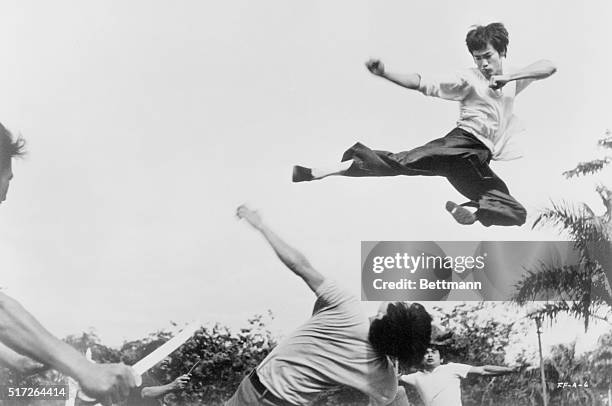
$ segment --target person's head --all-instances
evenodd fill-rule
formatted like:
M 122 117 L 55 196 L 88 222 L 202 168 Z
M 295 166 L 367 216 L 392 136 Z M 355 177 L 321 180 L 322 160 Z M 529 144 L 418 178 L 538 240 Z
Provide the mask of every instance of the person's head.
M 25 141 L 21 138 L 15 139 L 11 133 L 0 123 L 0 203 L 2 203 L 6 198 L 10 181 L 13 177 L 12 166 L 12 158 L 15 157 L 22 156 L 24 153 Z
M 476 26 L 467 33 L 466 40 L 466 44 L 478 68 L 488 80 L 493 75 L 503 74 L 502 59 L 506 57 L 509 40 L 508 32 L 502 23 L 492 23 L 485 26 Z
M 415 303 L 409 304 L 402 302 L 386 302 L 379 310 L 377 317 L 371 321 L 368 338 L 374 349 L 380 354 L 398 358 L 398 360 L 408 366 L 413 365 L 418 365 L 421 361 L 431 338 L 431 326 L 432 318 L 422 305 Z
M 423 358 L 422 363 L 423 368 L 430 370 L 434 369 L 442 364 L 443 360 L 439 348 L 435 346 L 429 346 L 426 350 L 426 352 Z

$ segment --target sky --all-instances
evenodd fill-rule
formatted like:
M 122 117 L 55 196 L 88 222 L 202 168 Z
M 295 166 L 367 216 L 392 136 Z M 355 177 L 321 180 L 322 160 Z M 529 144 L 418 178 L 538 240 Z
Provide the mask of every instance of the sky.
M 15 178 L 0 211 L 0 283 L 59 337 L 94 328 L 106 343 L 116 344 L 168 327 L 171 321 L 181 324 L 194 320 L 243 326 L 251 315 L 273 311 L 275 328 L 283 335 L 308 318 L 314 297 L 302 282 L 283 267 L 261 237 L 233 215 L 242 202 L 259 209 L 266 222 L 290 243 L 301 250 L 321 272 L 334 278 L 356 294 L 360 293 L 360 240 L 560 240 L 554 228 L 530 229 L 538 211 L 554 200 L 585 201 L 600 213 L 603 209 L 593 189 L 598 182 L 611 179 L 609 170 L 596 177 L 567 181 L 560 174 L 577 163 L 603 155 L 595 143 L 612 124 L 609 118 L 612 56 L 608 50 L 610 1 L 592 1 L 587 8 L 577 2 L 525 1 L 497 5 L 488 1 L 436 1 L 422 2 L 231 0 L 223 2 L 115 1 L 35 1 L 10 1 L 0 4 L 0 50 L 3 62 L 0 77 L 0 121 L 28 141 L 28 157 L 14 163 Z M 528 126 L 522 140 L 527 156 L 517 161 L 493 163 L 493 168 L 529 212 L 527 225 L 520 227 L 459 226 L 443 211 L 446 200 L 463 200 L 442 178 L 333 179 L 305 184 L 291 184 L 291 165 L 323 166 L 338 162 L 344 150 L 357 141 L 378 149 L 403 151 L 442 136 L 453 128 L 458 110 L 456 103 L 424 97 L 371 76 L 363 65 L 369 57 L 379 57 L 391 71 L 443 73 L 473 66 L 463 40 L 470 25 L 503 21 L 510 32 L 508 65 L 524 66 L 543 58 L 552 60 L 559 70 L 552 78 L 533 84 L 516 99 L 515 112 Z M 363 304 L 370 311 L 377 303 Z

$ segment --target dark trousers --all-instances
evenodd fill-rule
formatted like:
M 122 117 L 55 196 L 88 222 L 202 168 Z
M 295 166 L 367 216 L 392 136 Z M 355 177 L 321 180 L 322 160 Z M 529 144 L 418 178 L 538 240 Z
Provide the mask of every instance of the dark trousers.
M 372 150 L 360 143 L 355 144 L 344 153 L 342 161 L 353 160 L 353 164 L 344 172 L 345 176 L 359 177 L 364 176 L 395 176 L 399 175 L 414 176 L 445 176 L 456 190 L 470 200 L 462 205 L 477 207 L 476 217 L 484 226 L 499 225 L 503 226 L 522 225 L 526 219 L 526 209 L 510 195 L 507 186 L 489 167 L 491 152 L 481 141 L 465 130 L 455 128 L 443 138 L 437 139 L 413 150 L 396 153 Z

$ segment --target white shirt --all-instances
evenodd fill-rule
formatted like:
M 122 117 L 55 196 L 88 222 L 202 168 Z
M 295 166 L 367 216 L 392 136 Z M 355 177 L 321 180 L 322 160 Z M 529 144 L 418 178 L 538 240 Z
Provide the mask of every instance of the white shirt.
M 454 363 L 448 363 L 437 367 L 432 372 L 422 371 L 402 376 L 402 381 L 414 386 L 417 390 L 421 398 L 426 406 L 462 406 L 461 397 L 460 379 L 466 377 L 472 366 L 464 364 Z
M 340 386 L 349 386 L 355 388 L 368 395 L 375 404 L 384 405 L 393 401 L 397 391 L 397 376 L 392 363 L 389 358 L 377 354 L 368 340 L 370 322 L 362 311 L 358 298 L 341 289 L 331 280 L 326 279 L 316 292 L 318 297 L 311 318 L 279 344 L 273 350 L 257 368 L 257 373 L 262 383 L 275 395 L 294 404 L 304 405 L 312 402 L 321 391 Z
M 489 87 L 489 82 L 477 68 L 473 68 L 445 77 L 430 78 L 422 76 L 418 90 L 426 95 L 460 102 L 460 116 L 456 126 L 474 135 L 490 149 L 494 160 L 510 160 L 520 158 L 523 154 L 514 142 L 513 135 L 523 131 L 524 127 L 513 113 L 513 106 L 519 81 L 510 81 L 502 89 L 494 90 Z M 523 80 L 522 88 L 532 80 Z

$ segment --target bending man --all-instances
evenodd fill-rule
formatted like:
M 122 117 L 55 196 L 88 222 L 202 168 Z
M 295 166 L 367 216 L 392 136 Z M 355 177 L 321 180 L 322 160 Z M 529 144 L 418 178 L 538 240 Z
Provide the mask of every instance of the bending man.
M 359 300 L 315 269 L 302 254 L 287 244 L 265 225 L 258 213 L 242 206 L 237 211 L 238 217 L 245 220 L 266 239 L 282 262 L 293 272 L 304 281 L 317 297 L 311 318 L 275 347 L 254 371 L 243 380 L 233 397 L 227 402 L 227 406 L 252 405 L 302 405 L 311 403 L 321 391 L 340 386 L 348 386 L 358 389 L 370 397 L 372 403 L 376 405 L 390 404 L 397 394 L 397 377 L 390 356 L 409 366 L 420 362 L 431 337 L 431 317 L 420 304 L 392 303 L 384 302 L 377 316 L 368 319 L 362 311 Z

